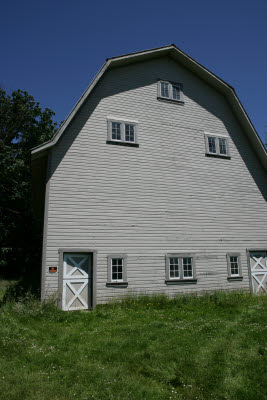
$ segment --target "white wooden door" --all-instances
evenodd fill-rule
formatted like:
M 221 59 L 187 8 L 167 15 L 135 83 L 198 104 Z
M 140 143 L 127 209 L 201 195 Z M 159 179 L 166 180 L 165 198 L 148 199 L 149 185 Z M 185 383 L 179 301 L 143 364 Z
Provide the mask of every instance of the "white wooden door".
M 91 308 L 91 258 L 89 254 L 71 253 L 64 253 L 63 268 L 63 285 L 62 302 L 63 310 L 81 310 Z
M 267 292 L 267 252 L 265 251 L 256 251 L 254 252 L 250 252 L 250 262 L 251 276 L 253 293 L 262 293 Z

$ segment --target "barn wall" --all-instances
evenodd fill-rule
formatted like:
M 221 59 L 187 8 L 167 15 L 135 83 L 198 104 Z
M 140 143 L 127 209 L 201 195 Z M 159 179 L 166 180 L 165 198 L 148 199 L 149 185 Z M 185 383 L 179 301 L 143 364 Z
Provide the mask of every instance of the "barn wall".
M 50 275 L 47 267 L 59 264 L 58 248 L 88 248 L 97 250 L 97 302 L 102 303 L 127 293 L 138 292 L 154 293 L 163 292 L 173 295 L 179 292 L 192 292 L 216 289 L 250 289 L 246 253 L 247 248 L 265 248 L 267 236 L 266 176 L 255 154 L 223 96 L 201 80 L 169 58 L 162 58 L 111 70 L 106 73 L 56 146 L 51 151 L 51 171 L 49 197 L 47 213 L 47 238 L 45 256 L 45 288 L 47 295 L 59 288 L 57 274 Z M 190 252 L 196 255 L 197 285 L 165 286 L 165 253 L 175 253 Z M 139 148 L 107 145 L 107 116 L 138 121 L 138 136 Z M 127 254 L 127 272 L 129 285 L 127 289 L 106 287 L 107 277 L 107 256 L 115 253 Z M 204 132 L 227 135 L 229 139 L 231 160 L 205 156 Z M 184 90 L 184 105 L 157 100 L 157 78 L 183 83 Z M 244 281 L 228 282 L 226 252 L 240 252 Z

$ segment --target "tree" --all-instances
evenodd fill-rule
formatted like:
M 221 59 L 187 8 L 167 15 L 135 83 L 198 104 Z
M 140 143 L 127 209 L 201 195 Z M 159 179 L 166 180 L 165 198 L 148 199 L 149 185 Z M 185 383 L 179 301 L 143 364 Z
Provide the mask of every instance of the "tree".
M 4 274 L 16 276 L 23 274 L 34 264 L 34 268 L 37 269 L 36 265 L 40 259 L 40 247 L 41 233 L 35 230 L 33 217 L 31 195 L 31 160 L 30 149 L 49 140 L 55 133 L 57 124 L 53 120 L 54 112 L 47 108 L 42 110 L 38 102 L 35 102 L 34 98 L 26 92 L 18 90 L 13 92 L 11 96 L 4 91 L 0 89 L 0 274 Z

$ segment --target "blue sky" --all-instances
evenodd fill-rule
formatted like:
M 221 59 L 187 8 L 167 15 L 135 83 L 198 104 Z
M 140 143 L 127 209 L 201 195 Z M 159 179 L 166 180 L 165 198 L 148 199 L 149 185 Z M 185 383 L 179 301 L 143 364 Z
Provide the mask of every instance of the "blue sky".
M 256 0 L 249 2 L 237 0 L 219 2 L 212 0 L 193 1 L 169 0 L 162 2 L 155 0 L 140 1 L 114 0 L 107 1 L 75 0 L 34 0 L 11 0 L 2 2 L 0 17 L 0 56 L 0 86 L 8 92 L 19 89 L 28 91 L 44 107 L 48 107 L 56 112 L 56 121 L 61 122 L 68 114 L 107 58 L 123 54 L 174 43 L 182 50 L 234 87 L 256 129 L 262 138 L 267 129 L 267 0 Z

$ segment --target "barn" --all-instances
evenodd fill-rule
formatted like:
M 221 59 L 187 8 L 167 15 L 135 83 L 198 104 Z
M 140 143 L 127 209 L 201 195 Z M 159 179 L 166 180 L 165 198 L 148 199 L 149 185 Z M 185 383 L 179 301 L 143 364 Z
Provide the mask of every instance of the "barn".
M 36 219 L 43 229 L 43 245 L 41 286 L 43 300 L 55 294 L 62 310 L 90 309 L 100 304 L 128 295 L 164 293 L 171 296 L 181 293 L 200 293 L 212 290 L 245 290 L 259 293 L 267 291 L 267 155 L 266 150 L 232 87 L 172 44 L 168 46 L 120 56 L 108 59 L 73 109 L 52 140 L 32 150 L 33 194 Z

